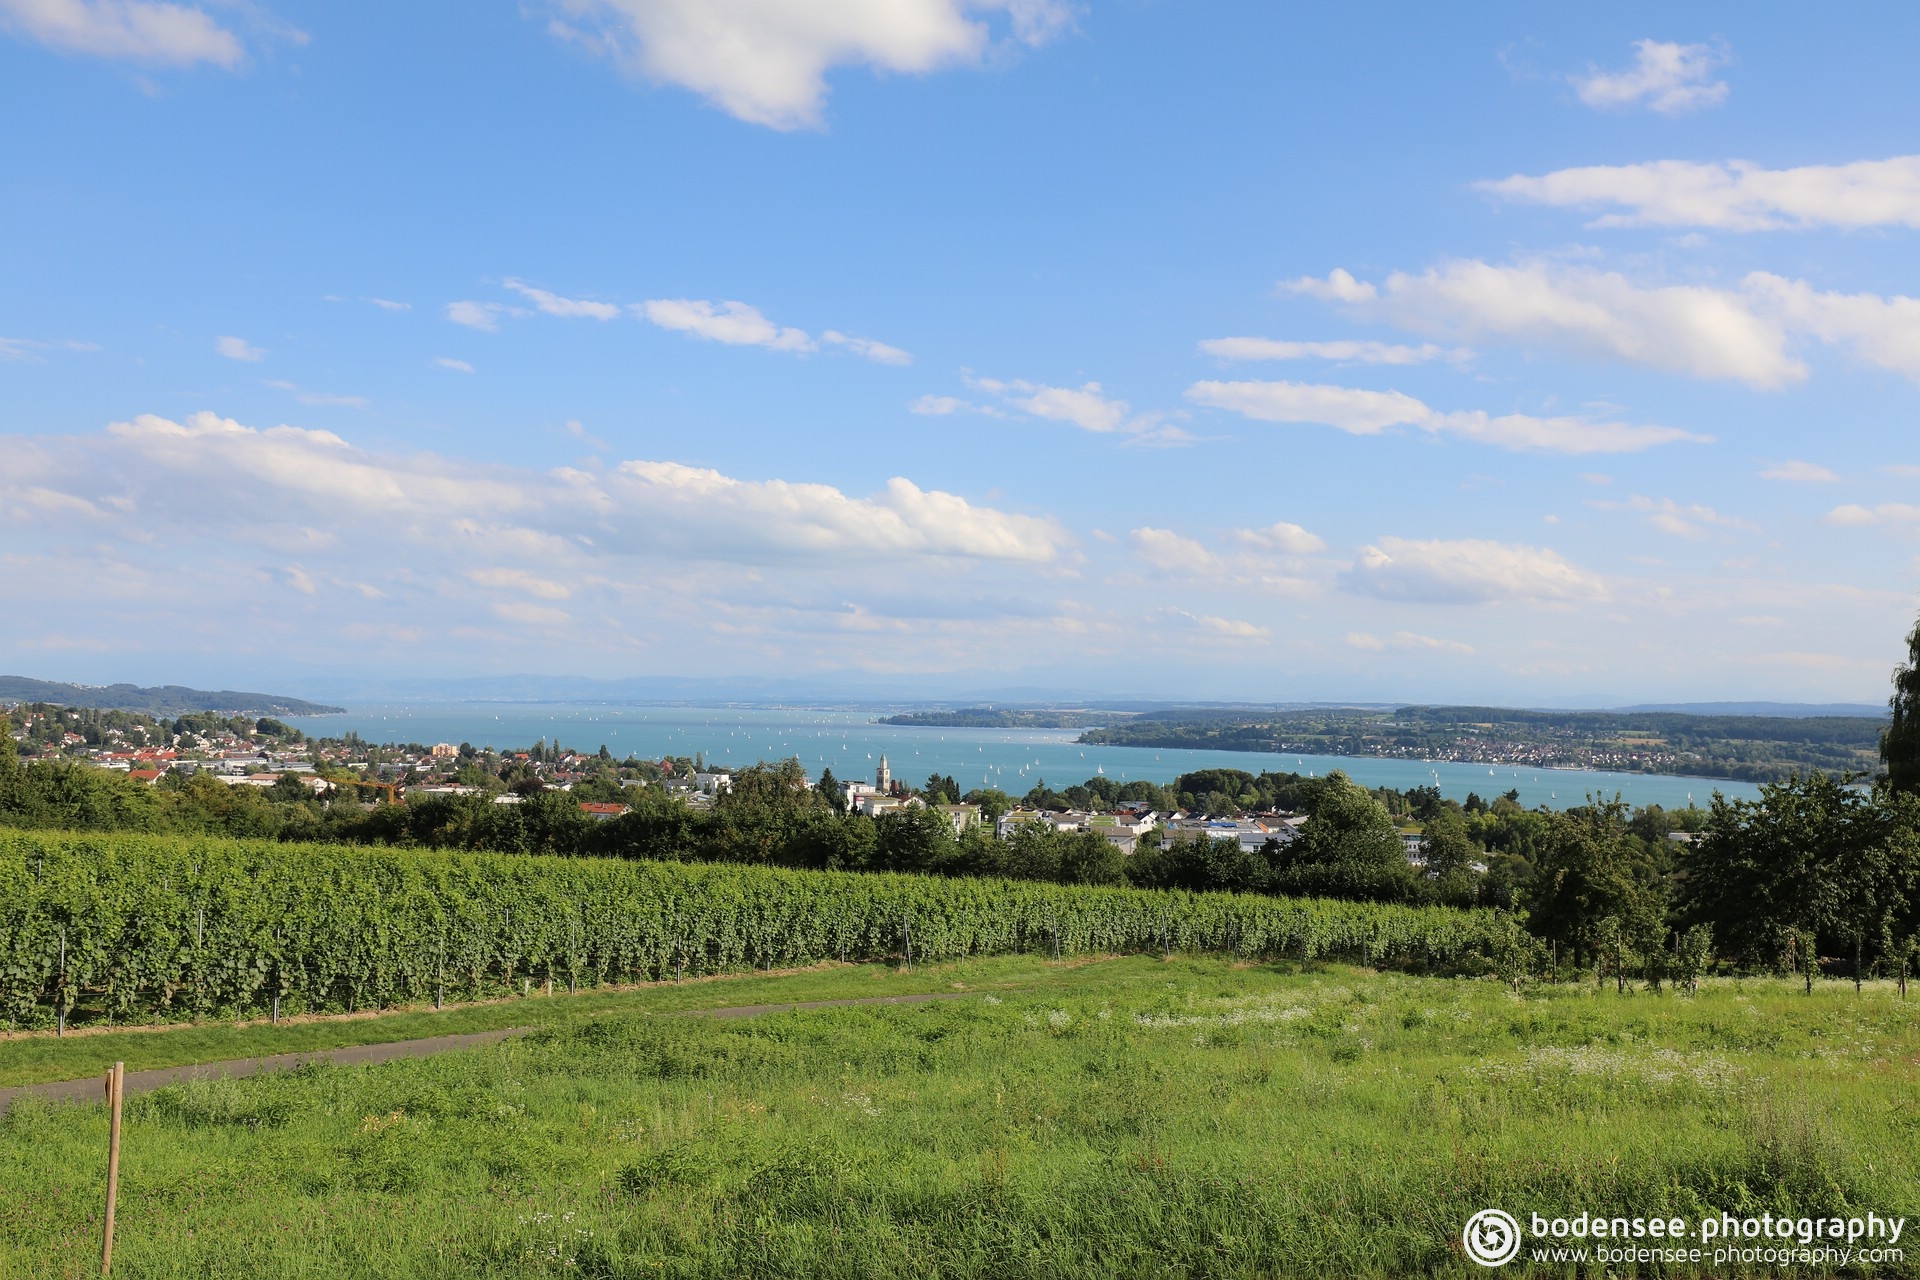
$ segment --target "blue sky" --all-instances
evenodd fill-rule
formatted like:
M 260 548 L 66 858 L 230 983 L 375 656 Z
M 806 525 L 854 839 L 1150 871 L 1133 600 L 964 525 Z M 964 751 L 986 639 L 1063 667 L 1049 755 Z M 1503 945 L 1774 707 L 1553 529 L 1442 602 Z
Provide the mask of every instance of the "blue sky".
M 47 678 L 270 685 L 496 673 L 777 677 L 888 691 L 1025 685 L 1165 697 L 1483 700 L 1879 699 L 1916 604 L 1919 181 L 1909 8 L 1852 6 L 1800 24 L 1751 6 L 1306 6 L 934 0 L 563 0 L 412 5 L 0 0 L 0 423 L 4 668 Z

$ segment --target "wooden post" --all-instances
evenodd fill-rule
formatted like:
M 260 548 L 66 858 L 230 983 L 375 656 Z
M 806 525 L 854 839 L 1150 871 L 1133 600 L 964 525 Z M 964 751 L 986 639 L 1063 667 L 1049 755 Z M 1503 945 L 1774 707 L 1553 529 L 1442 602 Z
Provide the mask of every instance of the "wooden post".
M 58 977 L 55 995 L 57 1021 L 56 1030 L 57 1037 L 64 1036 L 66 1017 L 66 1007 L 64 1003 L 64 996 L 66 956 L 66 931 L 62 924 L 59 935 L 59 950 Z
M 124 1086 L 124 1062 L 116 1062 L 106 1077 L 106 1093 L 110 1111 L 110 1131 L 105 1216 L 104 1220 L 102 1274 L 103 1279 L 110 1274 L 113 1249 Z

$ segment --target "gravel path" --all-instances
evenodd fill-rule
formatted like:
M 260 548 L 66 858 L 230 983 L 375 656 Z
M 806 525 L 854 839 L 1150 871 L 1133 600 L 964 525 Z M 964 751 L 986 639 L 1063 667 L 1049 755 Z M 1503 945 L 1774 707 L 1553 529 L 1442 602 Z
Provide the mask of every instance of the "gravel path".
M 338 1048 L 127 1072 L 125 1079 L 126 1097 L 193 1079 L 249 1076 L 263 1071 L 286 1070 L 317 1062 L 346 1066 L 377 1063 L 487 1045 L 530 1032 L 532 1027 L 516 1028 Z M 685 1015 L 729 1019 L 775 1012 L 851 1006 L 912 1004 L 963 997 L 973 992 L 946 992 L 735 1006 L 686 1011 Z M 17 1097 L 36 1096 L 52 1101 L 93 1102 L 104 1096 L 104 1073 L 77 1080 L 0 1088 L 0 1115 L 6 1114 Z

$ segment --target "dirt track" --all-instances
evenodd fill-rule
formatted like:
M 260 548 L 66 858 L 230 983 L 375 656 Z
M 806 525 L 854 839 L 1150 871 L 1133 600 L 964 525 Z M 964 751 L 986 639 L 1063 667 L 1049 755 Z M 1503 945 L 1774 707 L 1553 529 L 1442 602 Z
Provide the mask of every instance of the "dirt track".
M 249 1076 L 263 1071 L 286 1070 L 317 1062 L 346 1066 L 377 1063 L 487 1045 L 532 1031 L 529 1027 L 507 1029 L 213 1062 L 127 1072 L 125 1079 L 126 1097 L 193 1079 Z M 834 1007 L 911 1004 L 963 997 L 971 992 L 944 992 L 721 1007 L 684 1011 L 684 1015 L 728 1019 L 778 1012 Z M 6 1114 L 17 1097 L 35 1096 L 52 1101 L 90 1102 L 103 1100 L 104 1075 L 75 1080 L 0 1088 L 0 1114 Z

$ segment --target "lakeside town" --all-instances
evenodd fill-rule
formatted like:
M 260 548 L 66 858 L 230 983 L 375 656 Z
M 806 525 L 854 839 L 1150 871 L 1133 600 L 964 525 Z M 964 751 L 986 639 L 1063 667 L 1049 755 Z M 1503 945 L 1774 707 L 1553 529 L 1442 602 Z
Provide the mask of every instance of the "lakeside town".
M 736 769 L 706 763 L 702 757 L 616 758 L 604 748 L 588 753 L 540 741 L 523 750 L 497 750 L 465 744 L 372 744 L 352 733 L 340 739 L 314 739 L 276 718 L 194 712 L 171 719 L 128 713 L 23 703 L 6 709 L 16 750 L 23 761 L 60 759 L 82 762 L 150 786 L 179 786 L 200 775 L 231 787 L 257 789 L 278 798 L 356 804 L 367 809 L 436 797 L 479 797 L 513 806 L 542 791 L 579 792 L 578 810 L 588 818 L 605 821 L 626 815 L 634 807 L 620 797 L 631 788 L 653 788 L 697 811 L 710 809 L 731 786 Z M 1114 784 L 1100 777 L 1055 793 L 1041 784 L 1021 798 L 987 787 L 962 794 L 952 779 L 931 778 L 920 788 L 896 777 L 884 753 L 871 781 L 801 776 L 800 786 L 829 789 L 833 808 L 873 817 L 925 808 L 945 816 L 957 837 L 980 827 L 1005 840 L 1025 826 L 1061 833 L 1084 831 L 1100 835 L 1126 856 L 1150 839 L 1164 848 L 1184 839 L 1232 840 L 1248 853 L 1294 841 L 1307 818 L 1303 812 L 1244 803 L 1218 789 L 1194 794 L 1151 783 Z M 1411 815 L 1400 815 L 1410 863 L 1422 863 L 1420 826 Z

